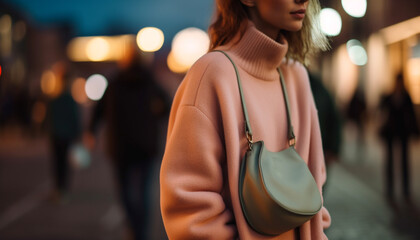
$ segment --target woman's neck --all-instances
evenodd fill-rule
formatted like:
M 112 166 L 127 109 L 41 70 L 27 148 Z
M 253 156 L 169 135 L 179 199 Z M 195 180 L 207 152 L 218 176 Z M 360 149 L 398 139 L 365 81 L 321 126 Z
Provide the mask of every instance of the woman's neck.
M 235 61 L 250 74 L 259 79 L 270 80 L 278 80 L 278 74 L 277 69 L 282 63 L 287 53 L 288 45 L 287 41 L 280 33 L 278 41 L 269 37 L 268 35 L 256 28 L 255 23 L 247 19 L 248 26 L 242 36 L 239 32 L 234 40 L 225 45 L 221 46 L 218 50 L 223 50 L 230 51 L 235 57 Z
M 252 21 L 257 29 L 272 39 L 276 41 L 277 41 L 279 37 L 280 29 L 277 28 L 263 20 L 260 15 L 256 9 L 257 8 L 251 8 L 249 9 L 250 17 L 250 21 Z

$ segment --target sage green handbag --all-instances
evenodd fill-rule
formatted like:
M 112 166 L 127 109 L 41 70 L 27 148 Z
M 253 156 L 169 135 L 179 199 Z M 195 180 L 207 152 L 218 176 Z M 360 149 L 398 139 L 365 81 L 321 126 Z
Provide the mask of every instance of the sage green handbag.
M 322 204 L 321 196 L 316 183 L 304 160 L 301 158 L 294 148 L 296 140 L 294 134 L 292 125 L 287 94 L 283 76 L 279 67 L 278 69 L 286 105 L 288 121 L 288 128 L 289 148 L 279 152 L 271 152 L 266 149 L 263 140 L 253 143 L 252 138 L 252 134 L 243 93 L 239 74 L 235 64 L 231 58 L 223 51 L 219 51 L 226 55 L 232 63 L 235 68 L 246 126 L 245 131 L 249 146 L 244 158 L 241 163 L 239 179 L 239 197 L 243 213 L 248 223 L 256 232 L 266 235 L 277 235 L 300 226 L 311 218 L 320 211 Z

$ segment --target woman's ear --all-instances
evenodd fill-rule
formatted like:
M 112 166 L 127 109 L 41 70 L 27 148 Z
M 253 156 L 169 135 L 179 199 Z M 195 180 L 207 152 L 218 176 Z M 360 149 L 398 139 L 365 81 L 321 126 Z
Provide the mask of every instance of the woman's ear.
M 243 4 L 248 7 L 254 7 L 255 5 L 255 0 L 241 0 L 242 4 Z

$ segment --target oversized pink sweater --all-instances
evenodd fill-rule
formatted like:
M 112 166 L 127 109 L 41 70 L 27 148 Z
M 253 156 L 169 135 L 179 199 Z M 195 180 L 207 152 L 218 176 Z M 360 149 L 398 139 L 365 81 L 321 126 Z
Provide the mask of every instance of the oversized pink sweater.
M 161 195 L 161 210 L 166 231 L 170 240 L 205 239 L 296 239 L 293 230 L 275 237 L 262 236 L 255 232 L 248 226 L 241 209 L 238 194 L 238 180 L 240 164 L 247 149 L 247 143 L 244 130 L 244 120 L 235 72 L 231 63 L 221 52 L 210 52 L 198 60 L 191 68 L 177 91 L 172 108 L 169 123 L 166 147 L 160 173 Z M 241 79 L 252 130 L 254 135 L 254 141 L 264 140 L 268 151 L 279 151 L 287 148 L 287 120 L 285 104 L 276 67 L 280 65 L 286 82 L 291 110 L 291 115 L 297 141 L 296 150 L 307 163 L 320 189 L 325 181 L 326 176 L 318 118 L 305 68 L 300 63 L 283 61 L 287 50 L 287 42 L 278 43 L 257 30 L 253 24 L 249 23 L 246 32 L 238 43 L 219 47 L 228 53 L 237 65 Z M 314 218 L 300 227 L 301 240 L 315 240 L 328 239 L 322 230 L 330 225 L 330 216 L 324 207 Z

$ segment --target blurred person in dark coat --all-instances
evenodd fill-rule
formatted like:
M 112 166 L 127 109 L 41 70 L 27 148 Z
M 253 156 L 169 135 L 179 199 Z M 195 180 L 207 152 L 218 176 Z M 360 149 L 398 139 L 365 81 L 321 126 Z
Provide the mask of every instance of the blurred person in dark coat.
M 69 189 L 69 176 L 70 172 L 69 165 L 69 152 L 71 144 L 81 135 L 81 118 L 78 106 L 71 95 L 70 91 L 71 75 L 65 65 L 62 65 L 63 74 L 64 88 L 60 94 L 48 103 L 47 123 L 50 136 L 50 141 L 53 158 L 53 172 L 55 184 L 55 188 L 52 196 L 53 200 L 59 202 L 66 199 L 63 199 L 66 195 Z
M 367 120 L 368 115 L 367 112 L 367 105 L 366 101 L 365 94 L 361 86 L 359 85 L 353 95 L 346 109 L 347 119 L 355 124 L 357 128 L 359 147 L 362 146 L 365 140 L 364 131 L 365 133 L 365 124 Z
M 415 116 L 413 103 L 404 85 L 403 73 L 399 73 L 396 78 L 395 87 L 392 93 L 383 97 L 380 104 L 380 108 L 384 114 L 384 122 L 380 130 L 380 135 L 386 144 L 387 153 L 386 176 L 387 195 L 392 199 L 394 192 L 394 161 L 393 157 L 395 144 L 399 143 L 401 147 L 401 158 L 399 160 L 401 165 L 403 193 L 405 197 L 409 197 L 410 193 L 410 184 L 408 143 L 411 136 L 418 135 L 419 131 Z
M 330 92 L 326 88 L 322 82 L 321 77 L 317 74 L 309 72 L 309 76 L 310 84 L 312 91 L 316 107 L 317 107 L 323 148 L 326 165 L 328 171 L 329 165 L 338 160 L 339 160 L 340 148 L 342 140 L 342 119 L 339 111 Z M 325 189 L 326 185 L 325 183 L 324 187 Z
M 103 98 L 99 102 L 94 110 L 89 129 L 90 132 L 85 134 L 85 142 L 92 142 L 93 135 L 97 130 L 99 122 L 104 119 L 106 123 L 106 149 L 112 161 L 123 206 L 135 239 L 148 239 L 146 230 L 149 217 L 149 193 L 148 188 L 156 158 L 159 150 L 160 120 L 164 118 L 169 111 L 167 96 L 157 83 L 150 69 L 142 63 L 136 49 L 133 47 L 125 60 L 119 64 L 122 69 L 110 83 Z

